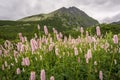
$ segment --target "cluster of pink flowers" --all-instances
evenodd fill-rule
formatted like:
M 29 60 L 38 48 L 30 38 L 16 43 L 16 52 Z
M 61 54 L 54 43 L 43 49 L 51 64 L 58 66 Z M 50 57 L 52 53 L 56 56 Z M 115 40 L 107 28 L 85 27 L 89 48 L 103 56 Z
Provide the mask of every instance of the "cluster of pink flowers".
M 56 34 L 56 37 L 59 42 L 62 38 L 62 33 L 58 33 L 60 34 Z
M 22 35 L 22 33 L 19 33 L 19 37 L 21 42 L 25 42 L 25 39 Z
M 92 43 L 92 41 L 93 41 L 91 36 L 87 36 L 86 39 L 86 40 L 88 43 Z
M 28 57 L 24 58 L 22 60 L 22 65 L 25 66 L 29 66 L 30 65 L 30 61 Z
M 45 80 L 46 79 L 45 76 L 45 70 L 43 70 L 45 69 L 41 70 L 40 78 L 41 80 Z
M 103 80 L 103 75 L 102 71 L 99 71 L 99 79 L 102 80 Z
M 75 46 L 74 50 L 74 54 L 77 55 L 78 55 L 78 50 Z
M 69 51 L 67 51 L 63 49 L 64 48 L 71 49 L 72 49 L 73 53 L 76 57 L 76 60 L 79 64 L 82 58 L 82 56 L 80 59 L 79 52 L 83 53 L 87 49 L 88 49 L 88 50 L 85 55 L 86 63 L 87 66 L 90 61 L 90 60 L 92 57 L 92 50 L 96 51 L 97 53 L 97 49 L 99 52 L 100 50 L 99 46 L 100 47 L 107 51 L 111 49 L 116 49 L 111 47 L 114 47 L 109 43 L 108 43 L 107 39 L 103 39 L 103 41 L 101 40 L 102 38 L 97 38 L 98 35 L 98 37 L 102 36 L 101 35 L 100 27 L 98 26 L 96 27 L 96 31 L 97 36 L 96 36 L 91 37 L 87 30 L 86 33 L 86 37 L 82 36 L 83 37 L 79 36 L 77 37 L 79 38 L 75 39 L 71 36 L 68 37 L 68 38 L 65 36 L 60 32 L 58 32 L 54 27 L 53 30 L 55 37 L 55 43 L 54 41 L 50 34 L 48 32 L 47 26 L 44 26 L 44 31 L 46 36 L 41 37 L 39 38 L 37 34 L 35 34 L 35 38 L 31 39 L 29 45 L 29 42 L 27 42 L 27 38 L 23 37 L 21 32 L 20 34 L 19 32 L 19 37 L 21 41 L 16 44 L 15 48 L 11 48 L 14 47 L 10 41 L 6 40 L 3 47 L 0 44 L 0 56 L 7 58 L 3 55 L 8 55 L 7 57 L 11 58 L 11 59 L 13 58 L 18 65 L 19 61 L 19 58 L 17 57 L 23 57 L 20 55 L 24 55 L 24 53 L 20 53 L 23 52 L 25 52 L 25 50 L 28 54 L 29 52 L 27 52 L 27 48 L 30 52 L 32 50 L 32 54 L 33 52 L 38 55 L 38 57 L 34 57 L 36 61 L 41 60 L 41 62 L 44 58 L 44 55 L 43 57 L 41 52 L 40 54 L 41 51 L 46 53 L 49 51 L 47 50 L 51 51 L 54 50 L 56 55 L 58 58 L 62 58 L 62 56 L 67 56 L 65 55 L 72 56 L 74 55 L 71 55 L 71 50 Z M 29 56 L 25 53 L 25 56 L 27 56 L 29 57 L 22 58 L 21 64 L 23 67 L 21 71 L 21 67 L 17 67 L 16 72 L 14 72 L 18 75 L 22 73 L 20 72 L 24 72 L 26 68 L 31 66 L 33 65 L 29 62 L 32 62 Z M 7 68 L 9 69 L 12 65 L 12 67 L 14 66 L 14 62 L 11 62 L 12 60 L 10 62 L 4 61 L 1 66 L 1 69 L 4 70 Z M 40 73 L 40 79 L 42 80 L 46 80 L 45 70 L 43 68 Z M 35 77 L 36 75 L 35 71 L 31 71 L 29 80 L 33 80 L 37 79 Z M 114 34 L 113 39 L 114 44 L 118 44 L 119 43 L 118 36 L 119 35 L 115 35 Z M 97 65 L 99 65 L 99 59 L 95 61 L 94 62 L 95 72 L 98 72 L 99 68 L 98 70 Z M 103 75 L 102 71 L 99 71 L 99 79 L 102 80 L 103 80 Z M 81 34 L 85 33 L 84 32 L 84 30 L 82 26 L 80 29 Z M 55 80 L 55 77 L 51 75 L 50 80 Z M 115 58 L 114 60 L 114 64 L 117 64 L 117 60 Z M 14 57 L 10 56 L 12 55 L 9 56 L 9 52 L 10 54 L 12 53 Z M 38 30 L 40 30 L 40 25 L 38 25 Z M 25 41 L 26 41 L 26 43 L 22 43 Z M 58 43 L 56 40 L 57 37 Z M 61 38 L 65 37 L 64 38 L 64 39 Z M 88 47 L 90 48 L 89 50 Z M 30 48 L 29 46 L 30 44 Z M 17 46 L 17 50 L 16 48 Z M 62 48 L 60 47 L 64 47 Z M 45 51 L 46 49 L 47 51 Z M 91 63 L 90 65 L 92 65 Z M 2 54 L 3 53 L 5 54 Z M 61 55 L 62 54 L 64 55 Z
M 49 46 L 49 51 L 52 51 L 54 46 L 54 44 L 52 42 Z
M 30 42 L 31 47 L 32 51 L 33 52 L 38 49 L 38 45 L 36 40 L 35 39 L 31 39 Z
M 45 35 L 48 35 L 48 30 L 46 25 L 45 24 L 44 29 Z
M 114 35 L 113 38 L 114 43 L 117 44 L 118 44 L 118 36 L 116 35 Z
M 96 28 L 96 32 L 97 36 L 101 36 L 101 34 L 100 27 L 98 25 Z
M 14 52 L 14 57 L 17 57 L 18 53 L 15 49 Z
M 60 31 L 59 36 L 62 40 L 63 35 Z
M 63 34 L 61 32 L 57 33 L 59 32 L 54 28 L 53 27 L 53 32 L 55 35 L 58 41 L 59 39 L 59 41 L 63 38 Z
M 17 68 L 16 73 L 18 74 L 22 73 L 21 72 L 20 68 Z
M 67 41 L 67 37 L 65 35 L 64 37 L 64 43 L 68 42 Z
M 7 39 L 4 43 L 4 46 L 5 48 L 2 47 L 2 48 L 4 51 L 6 47 L 7 50 L 11 50 L 13 46 L 13 44 L 8 40 Z
M 21 52 L 24 52 L 24 48 L 26 47 L 23 46 L 25 45 L 20 42 L 18 42 L 17 46 L 17 50 Z
M 35 72 L 33 70 L 30 75 L 30 80 L 35 80 Z
M 22 42 L 22 37 L 23 37 L 21 32 L 20 34 L 19 32 L 19 37 Z
M 52 76 L 51 75 L 50 80 L 55 80 L 54 76 Z
M 53 33 L 57 34 L 58 32 L 54 27 L 53 29 Z
M 40 73 L 40 80 L 46 80 L 45 70 L 43 68 Z M 30 76 L 30 80 L 36 80 L 36 78 L 35 71 L 31 71 Z M 54 76 L 52 76 L 51 75 L 50 80 L 55 80 Z
M 89 49 L 87 53 L 86 55 L 85 53 L 86 63 L 89 63 L 89 59 L 93 57 L 92 56 L 91 49 Z

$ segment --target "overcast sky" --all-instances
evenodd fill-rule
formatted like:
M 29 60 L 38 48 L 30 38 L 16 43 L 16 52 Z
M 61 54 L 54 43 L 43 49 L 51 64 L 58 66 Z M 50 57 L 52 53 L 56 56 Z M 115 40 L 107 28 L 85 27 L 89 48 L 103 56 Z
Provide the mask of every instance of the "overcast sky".
M 116 21 L 120 20 L 120 0 L 0 0 L 0 19 L 3 20 L 16 20 L 24 17 L 27 16 L 34 15 L 32 14 L 47 13 L 53 11 L 60 8 L 64 6 L 64 7 L 68 7 L 75 6 L 80 9 L 87 13 L 90 16 L 96 19 L 100 22 L 109 22 Z

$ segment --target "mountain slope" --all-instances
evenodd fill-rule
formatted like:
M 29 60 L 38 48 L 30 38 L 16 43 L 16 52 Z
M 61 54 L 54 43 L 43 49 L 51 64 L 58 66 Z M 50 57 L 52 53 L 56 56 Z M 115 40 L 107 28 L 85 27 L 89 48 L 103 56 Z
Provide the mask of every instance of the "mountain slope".
M 26 17 L 19 20 L 20 21 L 40 21 L 38 20 L 42 21 L 55 20 L 56 18 L 60 20 L 62 22 L 62 26 L 91 26 L 99 23 L 98 22 L 98 21 L 94 19 L 91 17 L 90 17 L 84 12 L 75 7 L 71 7 L 67 8 L 63 7 L 59 9 L 50 13 L 46 14 L 40 14 Z
M 116 22 L 110 23 L 113 24 L 120 24 L 120 21 Z

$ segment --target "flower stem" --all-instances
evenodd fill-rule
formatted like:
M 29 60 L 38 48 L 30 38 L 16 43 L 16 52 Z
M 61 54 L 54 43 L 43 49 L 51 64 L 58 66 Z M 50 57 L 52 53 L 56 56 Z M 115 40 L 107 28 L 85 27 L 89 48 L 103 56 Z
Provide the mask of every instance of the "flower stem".
M 113 53 L 112 57 L 112 61 L 110 67 L 109 75 L 108 76 L 108 80 L 110 79 L 110 76 L 111 72 L 114 59 L 114 57 L 115 53 Z

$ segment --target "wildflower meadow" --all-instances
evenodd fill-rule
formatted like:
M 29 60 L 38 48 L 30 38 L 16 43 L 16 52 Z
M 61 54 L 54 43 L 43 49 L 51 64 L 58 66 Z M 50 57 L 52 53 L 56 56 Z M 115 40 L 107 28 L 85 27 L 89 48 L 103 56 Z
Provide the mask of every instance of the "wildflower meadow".
M 120 80 L 120 36 L 117 34 L 107 33 L 103 35 L 99 26 L 96 27 L 96 33 L 93 35 L 82 27 L 79 30 L 81 34 L 76 38 L 72 38 L 74 37 L 70 35 L 69 36 L 63 35 L 62 32 L 58 32 L 54 27 L 53 30 L 53 34 L 49 33 L 47 26 L 44 26 L 44 35 L 41 35 L 41 26 L 39 25 L 35 28 L 38 28 L 38 33 L 35 33 L 35 35 L 32 39 L 28 40 L 22 33 L 19 33 L 19 41 L 15 42 L 10 42 L 12 41 L 6 40 L 3 45 L 2 43 L 0 46 L 0 80 Z

